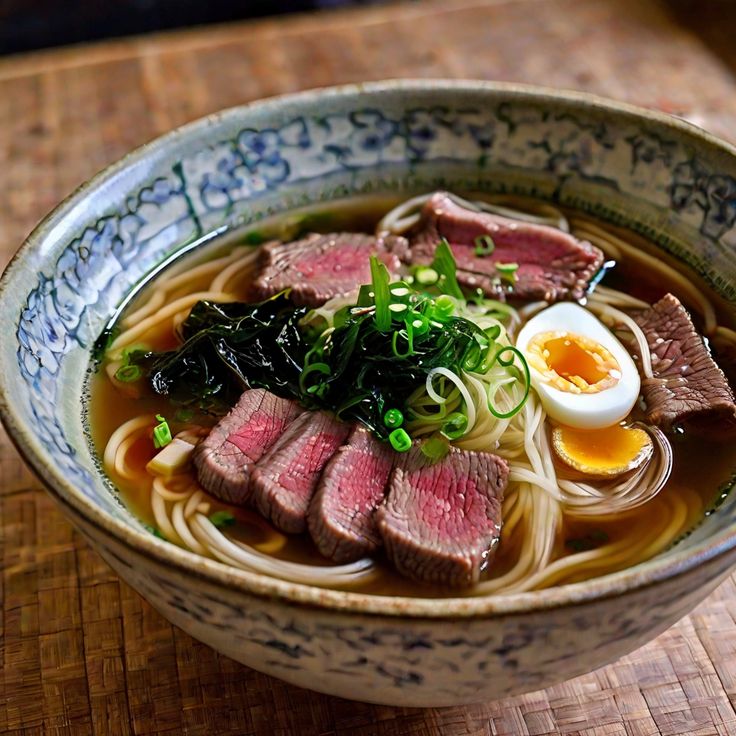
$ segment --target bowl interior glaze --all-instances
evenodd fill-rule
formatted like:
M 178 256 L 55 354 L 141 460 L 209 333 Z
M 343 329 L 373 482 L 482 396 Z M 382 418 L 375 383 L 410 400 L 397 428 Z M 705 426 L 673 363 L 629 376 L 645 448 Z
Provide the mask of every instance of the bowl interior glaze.
M 442 601 L 379 600 L 360 594 L 323 591 L 224 568 L 153 538 L 126 509 L 102 475 L 88 443 L 80 404 L 91 349 L 109 318 L 137 282 L 165 260 L 212 237 L 291 209 L 362 194 L 415 192 L 439 188 L 529 195 L 577 208 L 609 222 L 631 227 L 689 266 L 733 308 L 736 303 L 736 154 L 730 146 L 679 120 L 582 95 L 486 83 L 432 81 L 379 83 L 304 93 L 228 110 L 184 127 L 137 150 L 84 185 L 39 225 L 7 270 L 0 289 L 0 361 L 2 418 L 22 453 L 57 498 L 125 545 L 221 584 L 343 610 L 424 616 L 465 616 L 559 606 L 576 600 L 609 595 L 681 572 L 735 546 L 736 496 L 732 495 L 683 542 L 648 563 L 604 578 L 532 594 Z

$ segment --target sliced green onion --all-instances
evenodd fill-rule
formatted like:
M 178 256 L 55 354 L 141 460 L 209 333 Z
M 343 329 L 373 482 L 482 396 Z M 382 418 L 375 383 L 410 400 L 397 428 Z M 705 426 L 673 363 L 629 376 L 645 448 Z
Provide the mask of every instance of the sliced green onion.
M 518 263 L 496 263 L 495 267 L 501 276 L 501 278 L 513 285 L 516 281 L 516 272 L 519 267 Z
M 413 327 L 410 321 L 405 323 L 405 330 L 394 330 L 392 337 L 392 351 L 395 357 L 400 358 L 405 358 L 414 355 Z M 407 343 L 407 350 L 403 353 L 399 351 L 397 345 L 399 336 L 403 336 Z
M 115 379 L 121 382 L 126 383 L 137 381 L 141 378 L 143 374 L 141 368 L 136 365 L 127 365 L 119 367 L 115 374 Z
M 316 362 L 305 367 L 300 374 L 299 383 L 300 390 L 304 393 L 308 393 L 312 394 L 316 393 L 319 387 L 319 384 L 317 384 L 307 387 L 307 379 L 311 374 L 316 373 L 323 375 L 328 375 L 331 373 L 331 369 L 329 365 L 323 362 Z
M 236 520 L 235 516 L 231 512 L 224 510 L 220 510 L 213 513 L 208 517 L 210 521 L 215 527 L 220 528 L 233 525 Z
M 407 310 L 408 310 L 408 305 L 401 303 L 393 303 L 388 306 L 390 311 L 395 314 L 399 314 Z
M 484 331 L 486 335 L 490 341 L 494 341 L 500 336 L 501 332 L 501 327 L 498 325 L 493 325 L 485 329 Z
M 434 307 L 434 316 L 439 319 L 445 320 L 453 314 L 456 306 L 454 301 L 448 295 L 441 295 L 435 300 Z
M 463 357 L 461 363 L 463 370 L 468 371 L 475 371 L 486 361 L 492 342 L 483 331 L 478 331 L 473 336 L 473 343 L 470 344 Z
M 439 461 L 447 455 L 450 449 L 448 441 L 443 437 L 435 435 L 424 441 L 421 446 L 421 452 L 429 459 L 434 462 Z
M 447 418 L 441 429 L 441 433 L 450 440 L 454 440 L 463 436 L 467 430 L 468 422 L 468 416 L 460 412 L 452 412 Z
M 383 420 L 386 427 L 393 429 L 401 427 L 404 421 L 404 417 L 402 412 L 398 409 L 394 408 L 387 411 L 384 415 Z
M 408 287 L 405 282 L 400 281 L 390 284 L 390 291 L 392 296 L 399 297 L 404 297 L 409 295 L 411 291 Z
M 523 397 L 517 405 L 507 412 L 500 412 L 493 406 L 489 396 L 488 406 L 490 411 L 496 418 L 503 419 L 511 418 L 522 409 L 528 398 L 530 390 L 530 371 L 526 360 L 522 353 L 515 346 L 506 346 L 497 351 L 491 364 L 496 361 L 503 367 L 512 367 L 516 358 L 518 358 L 522 366 L 525 383 L 525 391 Z M 502 354 L 509 352 L 512 354 L 510 358 L 504 358 Z
M 415 272 L 414 277 L 417 283 L 424 286 L 432 285 L 438 282 L 439 276 L 438 272 L 434 269 L 430 267 L 418 267 Z
M 465 299 L 456 278 L 456 263 L 449 244 L 445 238 L 442 238 L 436 249 L 432 267 L 440 276 L 438 284 L 445 293 L 458 299 Z
M 407 324 L 411 324 L 415 336 L 420 336 L 426 333 L 430 330 L 430 319 L 425 315 L 417 311 L 413 311 L 405 317 L 405 321 Z
M 375 300 L 375 295 L 372 284 L 367 284 L 360 287 L 356 304 L 359 307 L 369 307 L 374 306 Z
M 131 354 L 141 352 L 148 352 L 151 348 L 147 345 L 143 343 L 135 343 L 137 344 L 130 345 L 126 347 L 122 350 L 122 357 L 125 364 L 127 365 Z
M 312 347 L 306 354 L 304 360 L 304 367 L 305 369 L 311 365 L 319 363 L 324 364 L 323 358 L 325 346 L 330 336 L 330 333 L 325 334 L 324 330 L 317 339 Z
M 475 255 L 481 257 L 489 255 L 493 253 L 495 249 L 495 244 L 491 236 L 487 234 L 475 238 L 474 242 L 475 246 Z
M 491 355 L 493 345 L 495 341 L 501 334 L 501 327 L 498 325 L 493 325 L 484 331 L 484 332 L 489 341 L 489 345 L 484 352 L 480 364 L 475 370 L 479 373 L 486 374 L 496 359 L 496 355 L 495 353 Z
M 466 351 L 461 364 L 463 370 L 469 372 L 476 371 L 481 366 L 488 351 L 488 346 L 481 348 L 478 344 L 474 344 Z
M 391 301 L 391 295 L 389 287 L 389 274 L 385 265 L 374 256 L 370 257 L 370 265 L 372 282 L 376 311 L 375 317 L 378 330 L 384 332 L 390 329 L 392 320 L 389 308 Z
M 170 428 L 165 418 L 161 415 L 157 414 L 155 419 L 160 423 L 153 428 L 153 435 L 154 447 L 158 449 L 167 445 L 173 440 Z
M 389 434 L 389 441 L 393 448 L 398 452 L 407 452 L 411 447 L 412 443 L 411 438 L 405 430 L 401 428 L 397 428 Z

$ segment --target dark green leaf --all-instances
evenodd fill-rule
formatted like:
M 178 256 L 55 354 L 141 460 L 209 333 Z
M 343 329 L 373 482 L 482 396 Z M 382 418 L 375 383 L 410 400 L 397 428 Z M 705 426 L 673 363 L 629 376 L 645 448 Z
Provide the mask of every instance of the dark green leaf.
M 382 333 L 390 330 L 392 319 L 389 307 L 391 302 L 391 294 L 389 286 L 390 279 L 388 271 L 385 265 L 374 256 L 370 256 L 370 266 L 375 307 L 375 319 L 377 327 Z
M 432 264 L 432 268 L 439 274 L 440 278 L 438 284 L 439 288 L 445 293 L 458 299 L 463 299 L 464 297 L 456 278 L 456 263 L 448 242 L 443 238 L 437 246 Z
M 183 406 L 193 406 L 210 413 L 222 413 L 233 405 L 246 387 L 265 387 L 280 395 L 300 398 L 299 379 L 308 346 L 297 324 L 308 310 L 291 304 L 284 293 L 258 304 L 197 302 L 182 327 L 185 343 L 176 350 L 162 353 L 138 352 L 129 354 L 129 363 L 143 367 L 154 391 Z

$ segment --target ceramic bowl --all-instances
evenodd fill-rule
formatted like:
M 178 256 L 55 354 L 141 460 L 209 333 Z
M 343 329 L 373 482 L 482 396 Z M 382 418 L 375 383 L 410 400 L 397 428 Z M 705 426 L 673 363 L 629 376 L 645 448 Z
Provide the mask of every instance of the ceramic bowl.
M 528 194 L 578 208 L 610 222 L 627 225 L 690 266 L 732 305 L 736 302 L 736 149 L 681 120 L 584 95 L 489 83 L 429 81 L 391 82 L 308 92 L 231 109 L 193 123 L 153 141 L 102 172 L 67 199 L 39 225 L 7 269 L 0 290 L 0 374 L 2 419 L 19 450 L 75 525 L 118 574 L 176 626 L 238 661 L 294 684 L 352 699 L 409 706 L 436 706 L 472 702 L 540 688 L 601 666 L 636 648 L 671 625 L 714 589 L 736 561 L 736 495 L 732 495 L 684 541 L 643 565 L 590 581 L 537 592 L 494 597 L 432 600 L 372 597 L 287 583 L 203 559 L 154 537 L 128 512 L 101 475 L 85 433 L 83 390 L 91 346 L 116 307 L 141 277 L 178 250 L 222 232 L 295 207 L 366 193 L 448 189 Z

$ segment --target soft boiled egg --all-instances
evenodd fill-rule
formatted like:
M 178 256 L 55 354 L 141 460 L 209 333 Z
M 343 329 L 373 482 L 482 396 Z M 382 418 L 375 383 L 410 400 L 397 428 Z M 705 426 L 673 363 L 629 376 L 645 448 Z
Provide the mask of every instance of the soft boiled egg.
M 517 337 L 516 346 L 524 355 L 530 368 L 531 381 L 548 415 L 559 423 L 578 429 L 598 429 L 612 426 L 628 415 L 638 398 L 640 389 L 640 380 L 637 368 L 629 354 L 616 338 L 593 314 L 576 304 L 564 302 L 553 305 L 537 314 L 526 323 Z

